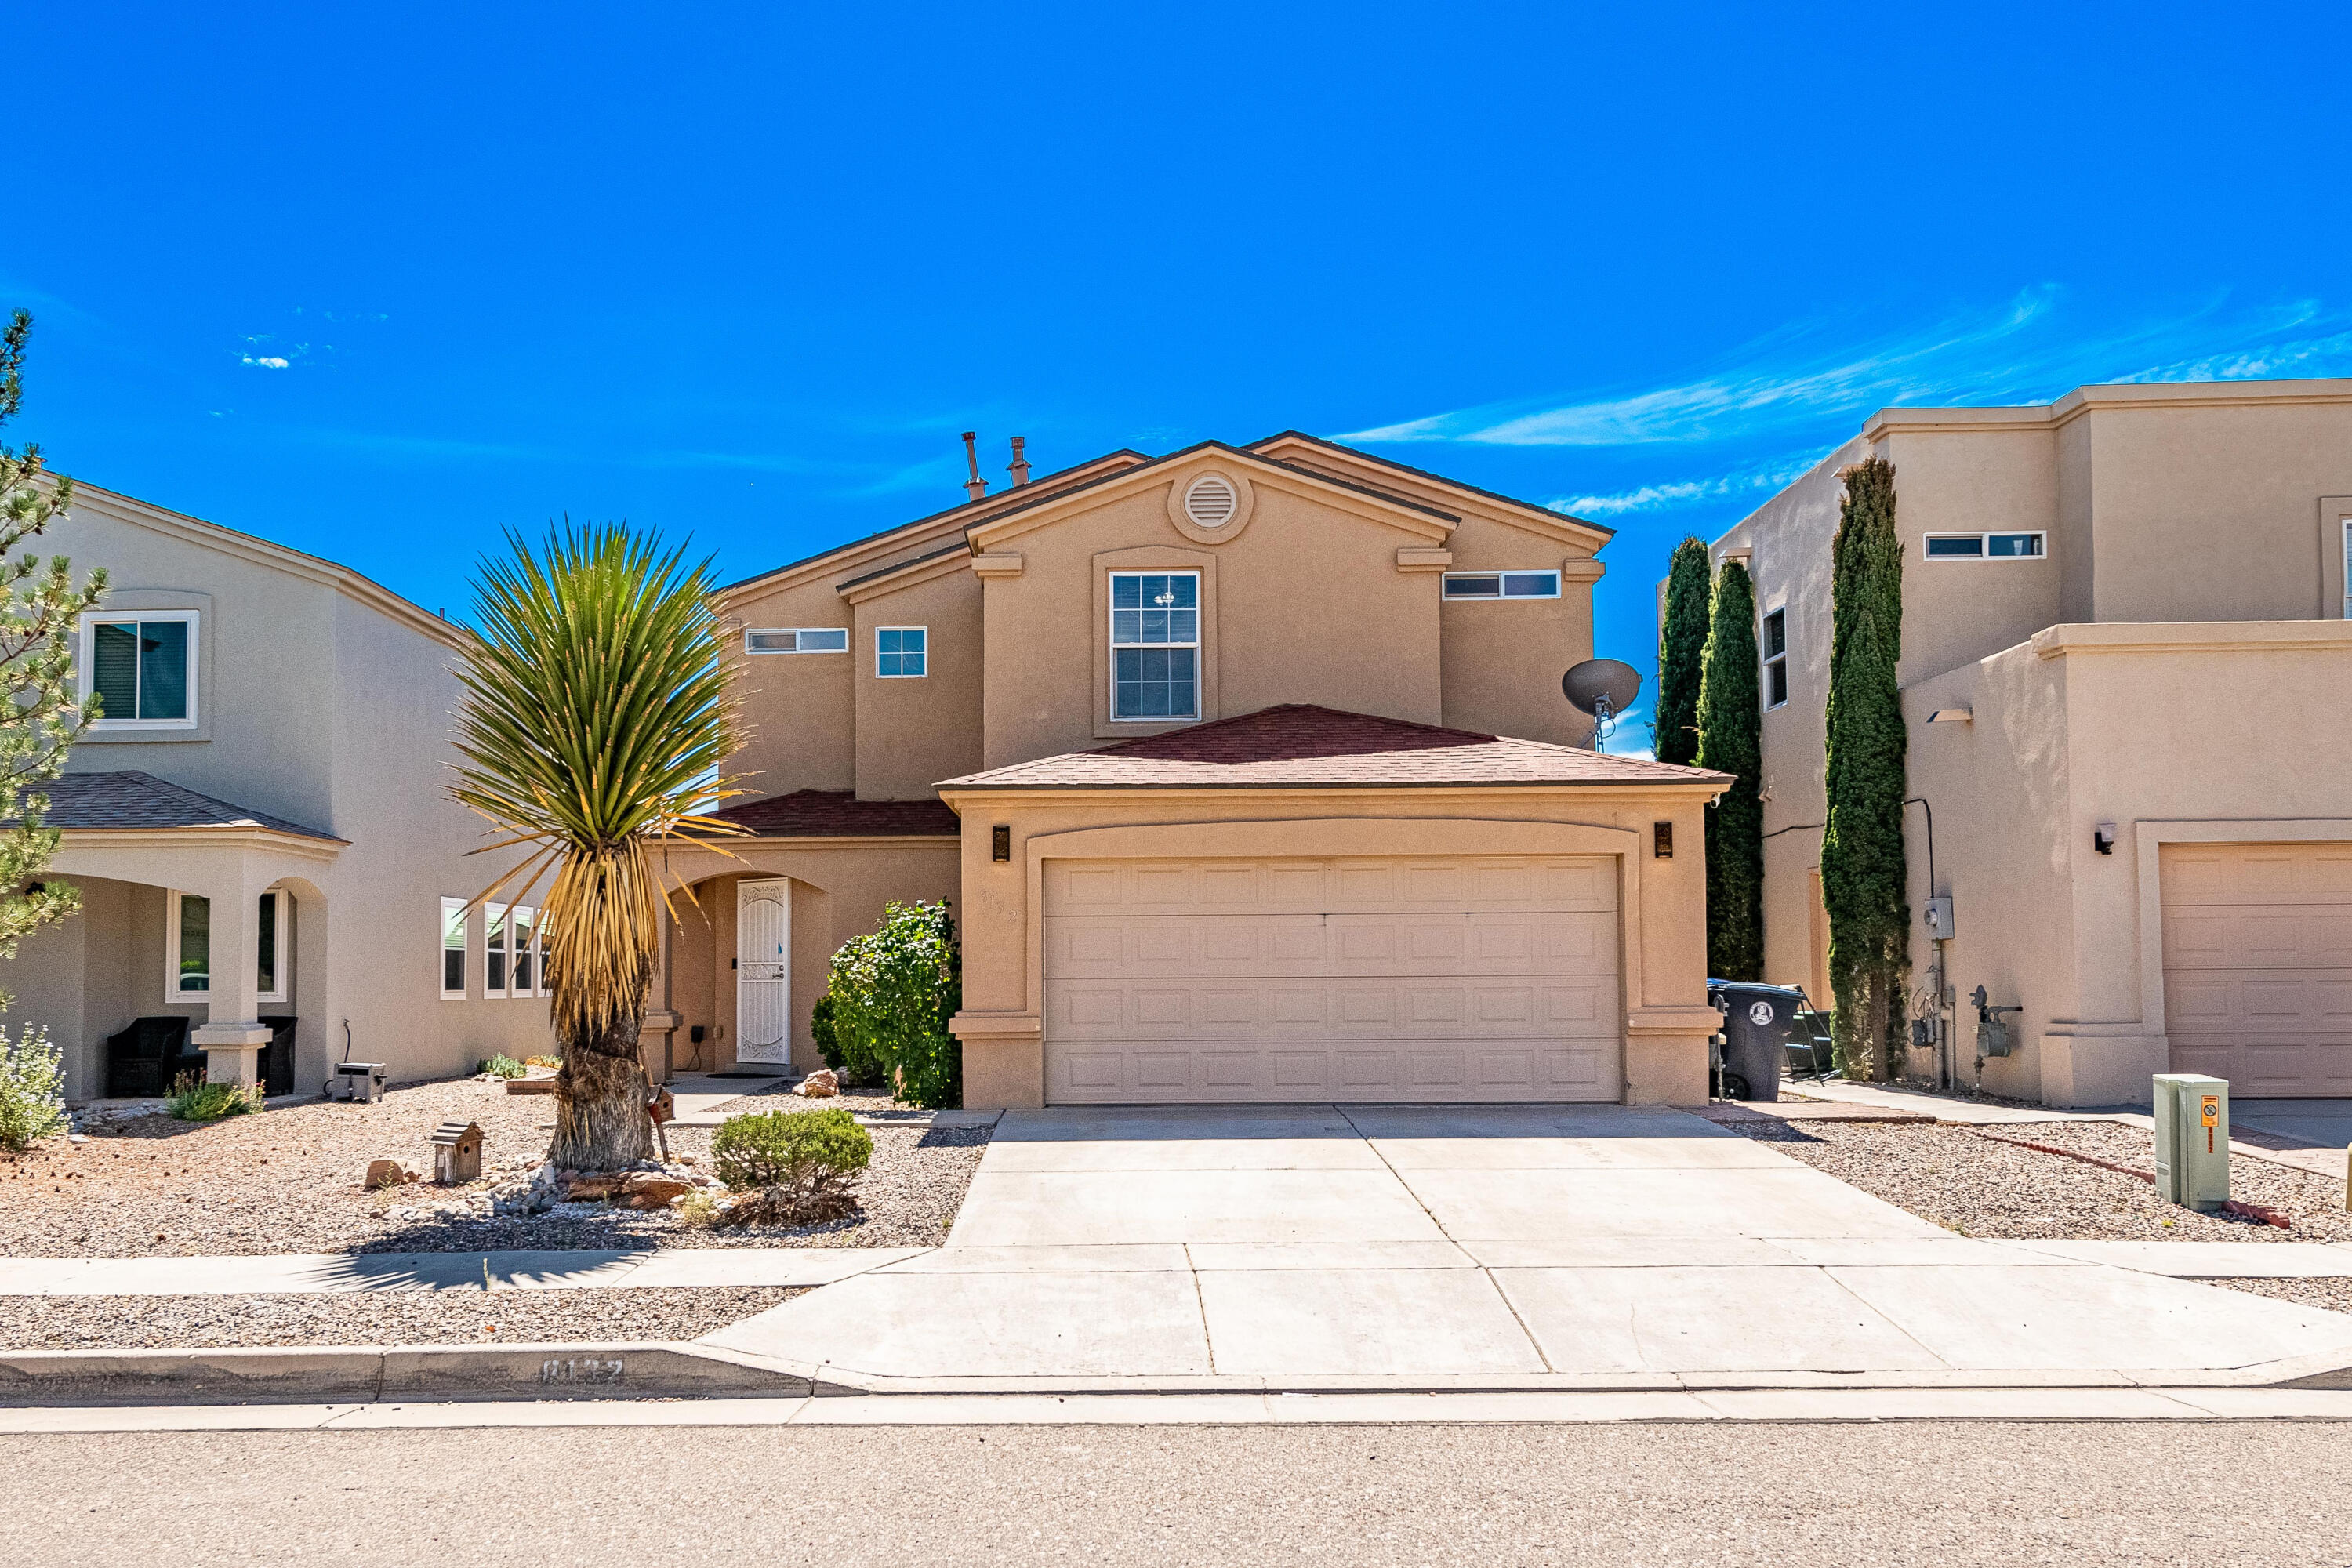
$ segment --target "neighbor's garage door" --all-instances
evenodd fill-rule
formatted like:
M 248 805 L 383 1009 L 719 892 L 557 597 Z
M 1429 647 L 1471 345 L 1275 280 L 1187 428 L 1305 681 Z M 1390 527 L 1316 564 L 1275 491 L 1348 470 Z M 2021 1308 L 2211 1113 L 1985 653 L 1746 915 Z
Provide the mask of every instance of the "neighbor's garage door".
M 2160 850 L 2167 1026 L 2173 1068 L 2227 1078 L 2238 1097 L 2352 1095 L 2352 844 L 2166 845 Z
M 1616 1100 L 1622 1080 L 1622 1017 L 1614 862 L 1580 857 L 1394 858 L 1317 859 L 1046 860 L 1044 870 L 1044 1015 L 1046 1090 L 1049 1102 Z

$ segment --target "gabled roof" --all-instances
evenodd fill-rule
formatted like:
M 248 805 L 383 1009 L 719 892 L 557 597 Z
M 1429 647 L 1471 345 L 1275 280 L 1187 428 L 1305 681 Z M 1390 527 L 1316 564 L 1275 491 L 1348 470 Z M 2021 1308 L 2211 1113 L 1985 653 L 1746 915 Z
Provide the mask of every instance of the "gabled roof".
M 1446 476 L 1435 474 L 1396 460 L 1293 429 L 1250 443 L 1249 449 L 1258 453 L 1290 442 L 1305 446 L 1347 460 L 1381 468 L 1436 488 L 1474 495 L 1507 509 L 1529 514 L 1556 527 L 1565 523 L 1594 533 L 1604 539 L 1614 537 L 1614 530 L 1548 506 L 1483 489 Z
M 337 836 L 222 801 L 137 770 L 66 773 L 41 791 L 50 801 L 44 826 L 65 830 L 258 829 L 341 845 L 347 842 Z
M 739 824 L 761 837 L 957 837 L 961 822 L 953 810 L 936 798 L 909 801 L 860 801 L 849 792 L 804 790 L 740 804 L 709 814 Z
M 718 591 L 722 597 L 819 566 L 840 556 L 856 553 L 903 537 L 909 548 L 921 548 L 950 527 L 967 527 L 1020 505 L 1076 487 L 1077 482 L 1095 479 L 1107 466 L 1115 471 L 1150 461 L 1146 454 L 1123 447 L 984 498 L 968 501 L 840 544 L 723 586 Z M 877 569 L 887 573 L 908 563 L 898 560 Z
M 1687 784 L 1729 785 L 1733 779 L 1723 773 L 1548 743 L 1444 728 L 1309 705 L 1285 704 L 1234 718 L 1174 730 L 1092 751 L 1061 754 L 946 781 L 941 790 L 1492 786 Z

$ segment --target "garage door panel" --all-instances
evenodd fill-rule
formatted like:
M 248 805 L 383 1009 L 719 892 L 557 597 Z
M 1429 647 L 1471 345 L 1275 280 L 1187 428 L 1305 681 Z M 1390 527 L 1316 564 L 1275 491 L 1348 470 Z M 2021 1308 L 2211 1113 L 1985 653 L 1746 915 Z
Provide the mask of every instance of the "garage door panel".
M 2352 1091 L 2352 846 L 2284 844 L 2165 846 L 2160 852 L 2166 1018 L 2173 1067 L 2228 1078 L 2241 1096 L 2341 1095 Z
M 1045 900 L 1049 916 L 1178 911 L 1189 914 L 1557 911 L 1577 913 L 1614 912 L 1616 889 L 1612 863 L 1592 858 L 1467 857 L 1403 857 L 1320 860 L 1264 859 L 1080 861 L 1047 859 L 1042 868 Z

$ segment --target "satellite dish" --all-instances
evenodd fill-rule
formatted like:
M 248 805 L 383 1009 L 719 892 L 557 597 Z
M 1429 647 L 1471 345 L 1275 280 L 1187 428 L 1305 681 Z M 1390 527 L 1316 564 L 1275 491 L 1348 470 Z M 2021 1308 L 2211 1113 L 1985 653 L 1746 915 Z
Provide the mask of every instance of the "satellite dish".
M 1570 668 L 1562 677 L 1561 689 L 1570 704 L 1594 719 L 1593 747 L 1598 752 L 1612 717 L 1632 705 L 1641 688 L 1640 672 L 1622 661 L 1606 658 L 1587 660 Z

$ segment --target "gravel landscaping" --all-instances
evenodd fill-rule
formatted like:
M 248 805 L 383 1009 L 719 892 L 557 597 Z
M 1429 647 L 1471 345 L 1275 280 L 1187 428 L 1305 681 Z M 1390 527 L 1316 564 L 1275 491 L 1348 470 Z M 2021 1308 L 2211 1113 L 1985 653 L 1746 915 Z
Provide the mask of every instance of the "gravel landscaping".
M 1964 1235 L 1988 1237 L 2270 1242 L 2352 1240 L 2352 1214 L 2345 1213 L 2342 1181 L 2239 1155 L 2231 1162 L 2232 1197 L 2285 1213 L 2294 1222 L 2291 1230 L 2227 1214 L 2206 1215 L 2159 1201 L 2152 1183 L 1998 1139 L 2045 1143 L 2153 1173 L 2155 1167 L 2153 1131 L 2114 1122 L 2009 1123 L 1980 1131 L 1929 1123 L 1761 1122 L 1726 1122 L 1726 1126 L 1925 1218 Z
M 696 1338 L 778 1305 L 803 1291 L 786 1289 L 719 1288 L 656 1289 L 570 1288 L 541 1289 L 467 1289 L 246 1295 L 10 1298 L 0 1321 L 0 1350 L 125 1349 L 511 1343 L 672 1341 Z
M 155 1114 L 93 1130 L 83 1142 L 48 1139 L 24 1159 L 0 1159 L 0 1257 L 113 1257 L 319 1252 L 810 1246 L 838 1247 L 936 1245 L 945 1238 L 991 1136 L 989 1128 L 874 1127 L 874 1158 L 860 1184 L 861 1213 L 845 1221 L 806 1228 L 698 1229 L 667 1210 L 642 1212 L 593 1204 L 562 1204 L 542 1215 L 490 1219 L 413 1211 L 461 1201 L 473 1188 L 439 1188 L 427 1182 L 369 1193 L 361 1183 L 371 1158 L 393 1157 L 430 1174 L 428 1134 L 441 1121 L 475 1121 L 485 1130 L 484 1181 L 509 1179 L 541 1163 L 555 1104 L 550 1096 L 505 1094 L 501 1085 L 466 1079 L 397 1087 L 376 1105 L 309 1101 L 198 1125 Z M 818 1104 L 862 1108 L 866 1096 L 810 1101 L 758 1095 L 727 1109 L 795 1109 Z M 671 1128 L 671 1153 L 707 1163 L 710 1129 Z
M 2202 1282 L 2315 1308 L 2352 1314 L 2352 1278 L 2326 1279 L 2215 1279 Z

